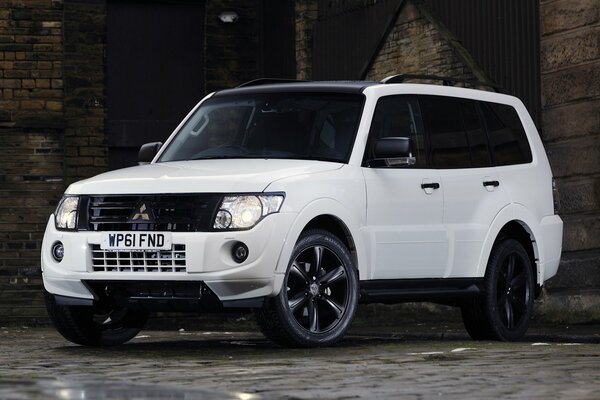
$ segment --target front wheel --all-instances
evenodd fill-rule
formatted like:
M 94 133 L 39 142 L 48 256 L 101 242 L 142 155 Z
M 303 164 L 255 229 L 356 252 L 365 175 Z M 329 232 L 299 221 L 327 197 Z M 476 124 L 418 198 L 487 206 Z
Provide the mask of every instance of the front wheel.
M 327 231 L 315 229 L 306 231 L 299 239 L 292 254 L 281 291 L 277 297 L 273 298 L 268 307 L 257 311 L 257 321 L 262 331 L 268 338 L 281 345 L 290 346 L 310 347 L 331 345 L 341 340 L 353 320 L 358 302 L 358 275 L 348 249 L 336 236 Z
M 45 299 L 48 315 L 59 333 L 68 340 L 76 344 L 91 346 L 109 346 L 122 344 L 136 336 L 145 324 L 149 315 L 143 311 L 138 312 L 124 308 L 101 309 L 96 306 L 66 306 L 57 304 L 53 295 L 45 291 Z
M 484 291 L 481 295 L 461 307 L 463 319 L 466 329 L 472 338 L 478 340 L 488 340 L 515 341 L 523 337 L 529 325 L 534 303 L 534 275 L 530 259 L 522 244 L 513 239 L 508 239 L 495 244 L 489 259 L 484 282 Z

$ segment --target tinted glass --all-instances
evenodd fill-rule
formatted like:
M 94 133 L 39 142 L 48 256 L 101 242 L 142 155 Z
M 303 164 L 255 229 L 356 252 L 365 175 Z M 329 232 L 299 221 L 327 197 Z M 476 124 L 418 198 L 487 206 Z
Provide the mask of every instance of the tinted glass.
M 496 165 L 508 165 L 528 163 L 532 161 L 532 153 L 522 124 L 515 109 L 511 106 L 493 103 L 481 103 L 483 114 L 485 117 L 489 137 L 494 154 Z
M 416 167 L 424 167 L 426 164 L 426 160 L 424 138 L 420 114 L 418 104 L 413 96 L 387 96 L 379 99 L 374 114 L 370 130 L 369 137 L 365 154 L 365 160 L 371 160 L 374 158 L 373 151 L 375 143 L 378 139 L 386 137 L 409 137 L 411 140 L 411 150 L 412 156 L 416 158 Z
M 355 136 L 363 101 L 363 95 L 328 93 L 262 93 L 247 95 L 229 96 L 209 99 L 195 112 L 181 129 L 160 158 L 160 162 L 186 160 L 232 158 L 266 158 L 309 159 L 340 162 L 347 162 Z
M 467 102 L 461 102 L 461 106 L 464 128 L 467 134 L 467 140 L 469 145 L 471 162 L 471 167 L 487 167 L 492 165 L 492 162 L 488 145 L 488 140 L 477 109 L 477 103 L 473 101 L 469 101 Z
M 425 122 L 430 135 L 431 151 L 431 160 L 433 168 L 462 168 L 471 167 L 468 137 L 463 125 L 460 103 L 450 98 L 431 96 L 422 96 L 420 99 L 422 110 Z
M 430 137 L 431 161 L 434 168 L 446 169 L 457 168 L 487 167 L 492 165 L 487 136 L 475 101 L 439 96 L 420 96 L 420 101 L 424 118 Z

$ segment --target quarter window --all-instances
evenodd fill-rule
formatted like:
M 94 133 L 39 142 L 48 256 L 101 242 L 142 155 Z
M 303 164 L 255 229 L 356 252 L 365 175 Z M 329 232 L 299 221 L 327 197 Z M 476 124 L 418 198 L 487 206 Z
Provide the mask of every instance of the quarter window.
M 530 163 L 532 160 L 532 153 L 523 127 L 519 117 L 516 111 L 512 106 L 494 103 L 482 103 L 482 109 L 495 158 L 495 163 L 500 166 L 518 164 Z

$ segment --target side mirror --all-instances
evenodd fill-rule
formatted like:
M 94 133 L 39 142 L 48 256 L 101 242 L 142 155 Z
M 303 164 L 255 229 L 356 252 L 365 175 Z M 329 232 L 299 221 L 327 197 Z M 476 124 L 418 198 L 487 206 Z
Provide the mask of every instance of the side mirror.
M 163 143 L 161 142 L 153 142 L 151 143 L 147 143 L 141 146 L 138 155 L 138 165 L 142 165 L 150 163 L 154 158 L 160 149 Z
M 411 139 L 407 137 L 386 137 L 377 140 L 374 147 L 374 154 L 375 160 L 380 160 L 384 162 L 386 166 L 414 165 L 416 161 L 415 157 L 413 157 L 410 151 L 411 147 Z

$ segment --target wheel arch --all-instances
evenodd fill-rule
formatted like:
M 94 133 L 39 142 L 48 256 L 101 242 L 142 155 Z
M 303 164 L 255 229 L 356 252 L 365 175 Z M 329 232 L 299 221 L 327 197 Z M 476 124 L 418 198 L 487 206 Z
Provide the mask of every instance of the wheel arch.
M 335 235 L 348 247 L 353 261 L 360 276 L 368 276 L 364 270 L 366 263 L 365 249 L 360 236 L 360 224 L 351 213 L 347 211 L 343 205 L 334 199 L 324 198 L 313 201 L 302 209 L 296 218 L 286 237 L 285 243 L 279 258 L 276 270 L 276 274 L 282 274 L 286 271 L 291 254 L 296 243 L 301 235 L 306 229 L 317 228 L 328 230 Z M 274 288 L 277 291 L 281 288 Z
M 504 225 L 498 234 L 494 242 L 494 245 L 499 242 L 506 239 L 513 239 L 518 241 L 524 248 L 528 254 L 536 281 L 539 281 L 540 267 L 538 262 L 539 258 L 538 254 L 537 243 L 533 234 L 533 233 L 527 224 L 519 220 L 512 220 Z M 539 293 L 540 282 L 537 282 L 536 289 L 536 298 Z
M 309 229 L 323 229 L 333 234 L 342 241 L 349 251 L 353 262 L 358 271 L 358 261 L 355 242 L 354 238 L 347 226 L 342 220 L 335 216 L 330 214 L 322 214 L 309 221 L 300 234 Z
M 481 253 L 477 276 L 482 277 L 485 275 L 489 258 L 493 247 L 499 241 L 508 238 L 513 238 L 521 243 L 529 256 L 536 278 L 536 296 L 544 280 L 544 272 L 541 266 L 543 265 L 540 259 L 542 252 L 540 248 L 540 244 L 537 239 L 539 236 L 536 220 L 526 208 L 520 205 L 512 205 L 502 210 L 495 219 L 492 226 L 489 230 Z

